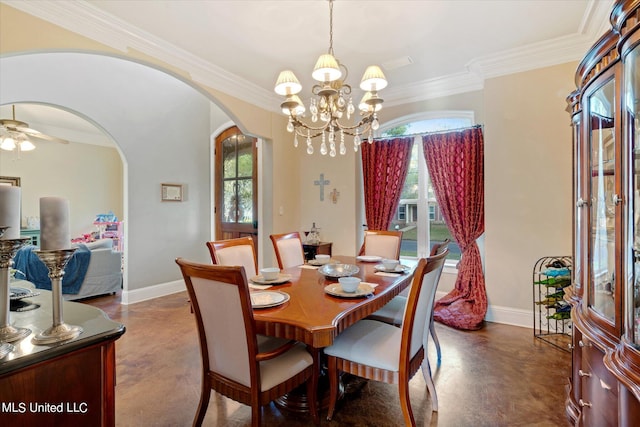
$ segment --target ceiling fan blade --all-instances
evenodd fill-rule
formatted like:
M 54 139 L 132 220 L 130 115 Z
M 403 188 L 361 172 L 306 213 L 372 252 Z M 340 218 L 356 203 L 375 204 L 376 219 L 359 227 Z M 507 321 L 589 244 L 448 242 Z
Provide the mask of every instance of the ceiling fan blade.
M 17 129 L 22 132 L 31 138 L 34 138 L 46 141 L 62 143 L 63 144 L 68 144 L 69 141 L 59 138 L 47 135 L 33 129 L 28 128 L 22 127 Z

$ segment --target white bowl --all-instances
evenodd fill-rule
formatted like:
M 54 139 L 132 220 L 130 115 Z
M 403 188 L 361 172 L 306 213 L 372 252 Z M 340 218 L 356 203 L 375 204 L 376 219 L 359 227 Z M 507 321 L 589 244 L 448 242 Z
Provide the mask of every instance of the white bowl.
M 390 271 L 395 270 L 399 263 L 399 261 L 398 260 L 390 259 L 383 259 L 382 262 L 382 264 L 386 270 Z
M 261 274 L 265 280 L 275 280 L 279 277 L 280 269 L 276 267 L 269 267 L 267 268 L 263 268 L 259 270 Z
M 316 262 L 321 265 L 327 264 L 330 260 L 330 256 L 325 254 L 316 254 L 315 257 Z
M 341 286 L 343 291 L 347 293 L 352 293 L 356 291 L 361 281 L 362 280 L 358 277 L 354 277 L 348 276 L 350 277 L 340 277 L 338 280 Z

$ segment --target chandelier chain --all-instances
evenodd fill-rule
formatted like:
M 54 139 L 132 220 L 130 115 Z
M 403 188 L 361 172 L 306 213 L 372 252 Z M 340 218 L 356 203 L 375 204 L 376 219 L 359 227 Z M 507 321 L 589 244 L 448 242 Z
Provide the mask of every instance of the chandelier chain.
M 329 22 L 330 29 L 329 30 L 329 53 L 334 56 L 333 45 L 333 0 L 329 0 L 330 17 Z

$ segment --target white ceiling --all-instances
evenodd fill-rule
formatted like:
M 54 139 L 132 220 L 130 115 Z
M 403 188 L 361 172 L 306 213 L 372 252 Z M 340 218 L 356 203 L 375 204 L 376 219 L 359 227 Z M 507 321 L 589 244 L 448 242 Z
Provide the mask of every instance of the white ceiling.
M 377 0 L 335 0 L 333 46 L 336 57 L 348 67 L 350 74 L 346 81 L 356 88 L 366 65 L 381 64 L 390 85 L 381 93 L 386 105 L 394 105 L 482 88 L 486 78 L 578 60 L 608 28 L 613 0 Z M 193 80 L 270 110 L 277 110 L 280 102 L 272 89 L 279 71 L 291 68 L 303 84 L 303 93 L 308 93 L 312 82 L 310 75 L 317 56 L 327 51 L 329 43 L 329 4 L 327 0 L 281 0 L 137 1 L 92 0 L 88 1 L 1 1 L 11 6 L 122 51 L 135 50 L 157 58 L 190 73 Z M 397 67 L 393 63 L 406 62 L 406 58 L 412 59 L 409 65 Z M 33 121 L 45 124 L 46 118 L 32 117 Z M 58 116 L 58 127 L 67 127 Z M 2 107 L 0 117 L 8 118 Z M 29 122 L 29 118 L 17 118 Z

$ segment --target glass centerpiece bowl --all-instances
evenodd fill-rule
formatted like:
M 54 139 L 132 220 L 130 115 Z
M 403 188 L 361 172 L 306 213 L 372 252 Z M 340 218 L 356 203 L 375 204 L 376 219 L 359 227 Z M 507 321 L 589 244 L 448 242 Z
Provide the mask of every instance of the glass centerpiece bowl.
M 318 271 L 326 277 L 333 278 L 347 277 L 358 273 L 360 268 L 355 265 L 350 264 L 334 263 L 330 263 L 322 266 Z

